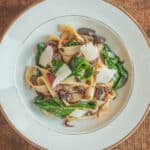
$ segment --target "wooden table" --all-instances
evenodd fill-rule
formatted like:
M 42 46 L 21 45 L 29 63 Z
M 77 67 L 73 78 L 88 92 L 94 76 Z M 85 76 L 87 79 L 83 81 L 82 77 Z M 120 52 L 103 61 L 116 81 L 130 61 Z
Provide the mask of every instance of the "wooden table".
M 131 15 L 134 17 L 144 30 L 147 35 L 149 38 L 149 43 L 150 41 L 150 0 L 106 0 L 125 10 Z M 1 112 L 0 114 L 0 150 L 39 150 L 39 148 L 26 141 L 23 137 L 19 136 L 17 132 L 15 132 L 12 128 L 7 122 Z M 1 39 L 5 31 L 14 19 L 23 11 L 30 6 L 38 2 L 40 0 L 0 0 L 0 37 Z M 115 150 L 150 150 L 150 111 L 142 124 L 136 131 L 136 132 L 125 141 L 114 148 L 112 149 Z

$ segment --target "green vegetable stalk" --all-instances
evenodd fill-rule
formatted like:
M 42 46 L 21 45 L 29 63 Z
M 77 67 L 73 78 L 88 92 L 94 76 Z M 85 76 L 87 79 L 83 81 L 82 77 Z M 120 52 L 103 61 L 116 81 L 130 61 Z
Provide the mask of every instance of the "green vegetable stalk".
M 112 69 L 116 69 L 117 71 L 113 78 L 114 83 L 113 87 L 115 90 L 121 88 L 126 82 L 128 78 L 128 73 L 126 69 L 124 67 L 121 61 L 120 62 L 120 58 L 117 55 L 113 53 L 107 44 L 104 44 L 104 47 L 102 52 L 102 56 L 104 60 L 104 62 L 107 66 L 108 64 L 108 67 Z
M 70 65 L 72 70 L 72 74 L 73 76 L 80 77 L 80 79 L 86 79 L 90 77 L 93 73 L 93 69 L 88 61 L 83 57 L 74 57 L 72 60 Z
M 80 101 L 70 106 L 67 106 L 58 99 L 57 98 L 53 98 L 46 101 L 40 96 L 38 96 L 34 98 L 34 103 L 42 109 L 55 115 L 55 116 L 63 118 L 67 116 L 75 110 L 78 109 L 93 109 L 97 106 L 97 102 L 93 101 L 92 102 L 84 101 Z

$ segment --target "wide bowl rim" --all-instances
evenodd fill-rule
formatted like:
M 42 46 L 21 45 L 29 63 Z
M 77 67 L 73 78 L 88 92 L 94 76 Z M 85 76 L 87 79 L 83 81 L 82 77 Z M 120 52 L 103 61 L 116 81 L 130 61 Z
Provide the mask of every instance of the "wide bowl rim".
M 82 15 L 62 15 L 64 16 L 59 16 L 49 19 L 46 20 L 34 28 L 26 37 L 23 41 L 22 43 L 22 47 L 23 47 L 25 43 L 32 34 L 33 33 L 37 30 L 42 26 L 52 21 L 60 18 L 73 17 L 79 17 L 84 18 L 98 22 L 100 24 L 110 32 L 116 37 L 117 37 L 125 49 L 127 54 L 130 61 L 131 69 L 131 84 L 129 88 L 130 88 L 128 95 L 125 101 L 126 101 L 121 107 L 117 113 L 108 121 L 99 127 L 85 131 L 79 132 L 74 132 L 58 130 L 54 128 L 52 128 L 45 123 L 42 123 L 38 117 L 34 117 L 36 116 L 29 110 L 24 102 L 23 98 L 19 91 L 16 78 L 17 70 L 17 64 L 20 53 L 18 54 L 17 61 L 16 60 L 14 75 L 15 87 L 17 90 L 17 94 L 18 94 L 20 98 L 19 100 L 23 105 L 23 106 L 28 113 L 31 114 L 32 119 L 37 123 L 42 126 L 47 128 L 55 132 L 68 135 L 79 135 L 86 134 L 90 133 L 95 132 L 104 128 L 110 124 L 117 119 L 126 107 L 127 106 L 129 101 L 132 94 L 132 92 L 134 85 L 135 74 L 134 69 L 134 65 L 131 56 L 130 52 L 127 48 L 119 34 L 108 25 L 103 22 L 100 20 L 93 17 L 86 16 Z

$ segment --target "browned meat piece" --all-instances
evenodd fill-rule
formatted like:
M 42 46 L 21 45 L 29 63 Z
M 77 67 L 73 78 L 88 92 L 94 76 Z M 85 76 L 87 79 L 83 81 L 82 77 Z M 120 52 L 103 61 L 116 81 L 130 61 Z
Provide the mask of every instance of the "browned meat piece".
M 91 116 L 95 114 L 94 112 L 89 111 L 84 115 L 87 116 Z
M 50 95 L 48 95 L 44 97 L 44 100 L 47 101 L 51 99 L 53 97 Z
M 73 98 L 71 93 L 73 92 L 71 87 L 70 87 L 66 85 L 57 85 L 55 90 L 61 100 L 67 100 L 65 101 L 70 102 Z
M 46 42 L 46 48 L 48 46 L 52 46 L 55 53 L 56 52 L 58 51 L 58 41 L 57 41 L 50 40 Z
M 74 92 L 73 91 L 72 87 L 68 86 L 69 85 L 65 85 L 61 84 L 63 85 L 57 85 L 55 89 L 56 93 L 57 92 L 62 89 L 63 89 L 69 92 L 70 93 Z
M 53 56 L 53 60 L 56 61 L 57 60 L 61 60 L 61 55 L 59 53 L 55 52 Z
M 72 94 L 71 94 L 67 91 L 64 89 L 62 89 L 58 91 L 58 95 L 61 100 L 67 100 L 65 101 L 70 102 L 72 99 Z
M 41 92 L 36 91 L 37 96 L 45 97 L 44 96 L 44 94 L 40 93 Z
M 58 95 L 61 100 L 65 100 L 70 103 L 74 103 L 76 101 L 85 97 L 85 92 L 84 88 L 77 86 L 79 87 L 75 86 L 77 87 L 71 87 L 67 85 L 57 85 L 55 89 L 55 91 Z
M 93 66 L 94 68 L 97 64 L 99 60 L 99 58 L 95 58 L 95 59 L 91 61 L 92 68 Z
M 49 45 L 53 47 L 58 47 L 58 42 L 57 41 L 53 41 L 51 40 L 47 42 L 47 45 Z
M 73 127 L 75 125 L 68 124 L 73 120 L 75 119 L 73 118 L 71 118 L 67 117 L 66 119 L 65 117 L 64 124 L 65 126 L 69 127 Z
M 77 87 L 74 87 L 74 90 L 82 94 L 86 93 L 85 92 L 85 91 L 84 87 L 79 86 L 75 86 Z
M 105 38 L 102 36 L 96 35 L 96 34 L 95 30 L 87 28 L 79 28 L 78 31 L 79 34 L 83 35 L 87 35 L 92 37 L 93 39 L 93 43 L 96 44 L 104 43 L 105 42 Z
M 94 38 L 93 43 L 96 44 L 100 44 L 105 42 L 105 38 L 101 36 L 95 35 L 93 35 L 93 40 Z
M 75 77 L 76 82 L 81 82 L 81 80 L 77 77 Z
M 31 80 L 32 84 L 37 85 L 37 76 L 33 75 L 32 74 Z
M 98 100 L 104 100 L 106 95 L 107 95 L 107 94 L 112 92 L 112 89 L 108 87 L 100 86 L 101 87 L 97 87 L 95 91 L 95 98 Z

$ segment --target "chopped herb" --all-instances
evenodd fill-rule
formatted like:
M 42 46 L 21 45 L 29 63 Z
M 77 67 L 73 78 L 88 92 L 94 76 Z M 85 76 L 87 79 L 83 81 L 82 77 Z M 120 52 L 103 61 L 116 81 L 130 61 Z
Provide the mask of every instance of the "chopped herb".
M 89 78 L 93 73 L 93 69 L 94 68 L 90 67 L 85 71 L 84 78 L 88 79 L 86 78 Z
M 54 73 L 56 73 L 58 70 L 63 64 L 64 63 L 60 60 L 56 60 L 53 62 L 52 71 Z
M 38 77 L 42 75 L 41 71 L 38 69 L 36 71 L 36 76 Z

